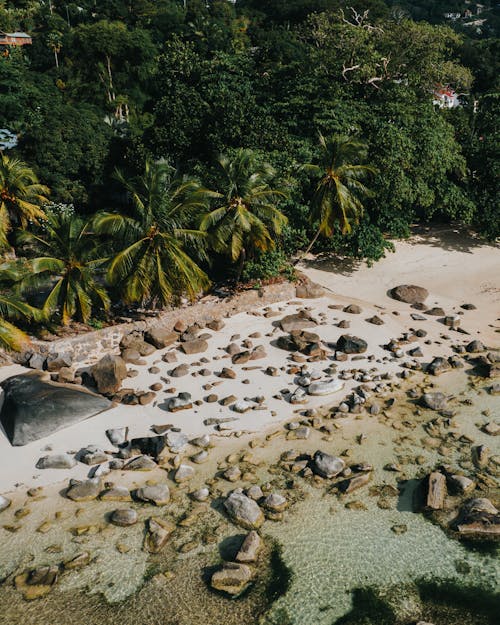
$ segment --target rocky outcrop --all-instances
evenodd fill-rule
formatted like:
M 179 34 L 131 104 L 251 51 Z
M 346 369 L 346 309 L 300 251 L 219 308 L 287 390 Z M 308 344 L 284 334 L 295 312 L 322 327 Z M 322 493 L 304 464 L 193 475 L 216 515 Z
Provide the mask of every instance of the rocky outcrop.
M 1 422 L 12 445 L 24 445 L 43 438 L 65 427 L 72 425 L 97 414 L 111 407 L 110 401 L 83 388 L 73 385 L 62 384 L 49 381 L 46 374 L 38 372 L 30 372 L 25 374 L 17 375 L 4 380 L 0 385 L 4 392 L 4 400 L 0 415 Z

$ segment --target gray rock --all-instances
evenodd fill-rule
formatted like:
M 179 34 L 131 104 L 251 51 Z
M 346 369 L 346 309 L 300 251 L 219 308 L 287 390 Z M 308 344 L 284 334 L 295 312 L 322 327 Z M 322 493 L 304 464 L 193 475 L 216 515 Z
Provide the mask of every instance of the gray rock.
M 422 287 L 414 285 L 401 285 L 393 288 L 391 291 L 391 297 L 397 300 L 410 304 L 422 304 L 429 295 L 428 291 Z
M 156 485 L 147 485 L 137 489 L 135 494 L 138 499 L 145 502 L 152 503 L 158 506 L 164 506 L 170 501 L 170 491 L 168 485 L 164 484 L 158 484 Z
M 131 459 L 124 465 L 123 469 L 128 470 L 144 471 L 148 471 L 157 468 L 157 463 L 150 457 L 145 455 L 141 455 Z
M 192 493 L 191 495 L 196 501 L 203 502 L 207 500 L 209 498 L 210 492 L 208 488 L 200 488 Z
M 1 408 L 0 419 L 7 435 L 12 445 L 24 445 L 45 437 L 63 428 L 93 416 L 111 407 L 109 400 L 74 385 L 61 384 L 48 381 L 45 374 L 37 372 L 31 372 L 24 374 L 13 376 L 5 380 L 0 384 L 4 392 L 4 401 Z
M 2 495 L 0 495 L 0 512 L 1 512 L 6 509 L 11 505 L 11 500 L 6 497 Z
M 192 461 L 197 464 L 201 464 L 205 462 L 208 458 L 208 453 L 206 450 L 202 450 L 197 453 L 191 457 Z
M 182 377 L 188 374 L 189 372 L 189 366 L 185 364 L 181 364 L 176 367 L 170 372 L 170 376 L 175 378 Z
M 289 333 L 293 330 L 301 330 L 307 328 L 312 327 L 317 325 L 317 321 L 313 318 L 310 315 L 307 311 L 301 311 L 297 313 L 285 316 L 279 323 L 283 331 Z
M 180 392 L 177 397 L 170 398 L 168 405 L 168 410 L 172 412 L 180 411 L 181 410 L 188 409 L 192 407 L 192 403 L 191 394 L 187 392 Z
M 325 478 L 333 478 L 345 469 L 345 463 L 342 459 L 318 450 L 315 452 L 312 463 L 312 468 L 315 473 Z
M 239 400 L 234 403 L 232 407 L 235 412 L 240 413 L 244 413 L 248 411 L 253 408 L 253 404 L 247 401 L 243 400 Z
M 100 492 L 101 488 L 101 480 L 98 478 L 92 478 L 84 481 L 72 480 L 66 492 L 66 497 L 74 501 L 88 501 L 96 499 Z
M 91 374 L 95 381 L 97 388 L 100 393 L 112 395 L 120 389 L 122 382 L 127 376 L 127 371 L 125 362 L 120 356 L 108 354 L 91 367 Z
M 237 562 L 245 563 L 252 562 L 256 562 L 258 554 L 261 548 L 262 542 L 260 536 L 254 529 L 248 533 L 243 542 L 235 558 Z
M 308 388 L 308 394 L 315 396 L 322 396 L 331 394 L 337 392 L 343 388 L 343 383 L 338 379 L 336 380 L 329 380 L 321 382 L 315 382 L 310 384 Z
M 245 491 L 246 495 L 252 499 L 256 501 L 257 501 L 263 497 L 263 492 L 259 485 L 252 485 Z
M 187 481 L 193 478 L 195 473 L 194 468 L 189 465 L 181 464 L 176 471 L 174 477 L 174 482 L 181 483 Z
M 46 358 L 45 356 L 39 353 L 35 352 L 30 358 L 28 363 L 30 368 L 39 370 L 43 370 L 45 368 Z
M 36 467 L 39 469 L 70 469 L 74 467 L 77 463 L 74 457 L 66 453 L 56 454 L 42 457 L 38 461 Z
M 241 526 L 247 529 L 256 529 L 260 527 L 264 521 L 264 516 L 262 511 L 256 502 L 242 493 L 232 492 L 224 503 L 225 508 L 232 521 Z
M 119 428 L 115 428 L 106 430 L 106 434 L 108 438 L 113 445 L 118 446 L 123 444 L 127 442 L 128 436 L 128 427 L 121 427 Z
M 195 446 L 200 447 L 204 449 L 209 447 L 211 442 L 210 435 L 206 434 L 195 438 L 191 440 L 191 444 Z
M 113 524 L 121 527 L 125 527 L 133 525 L 137 523 L 138 517 L 136 511 L 130 508 L 126 508 L 124 509 L 118 509 L 112 512 L 110 516 L 110 520 Z
M 97 446 L 93 445 L 89 445 L 81 451 L 80 457 L 80 461 L 88 465 L 93 465 L 102 463 L 108 461 L 109 459 L 105 452 Z
M 349 335 L 342 335 L 338 340 L 336 345 L 337 349 L 347 354 L 359 354 L 364 353 L 367 349 L 368 345 L 365 340 L 355 336 Z
M 421 402 L 423 406 L 432 410 L 439 411 L 445 408 L 447 404 L 447 397 L 443 393 L 439 392 L 429 392 L 424 394 L 421 399 Z
M 262 504 L 266 509 L 275 512 L 282 512 L 286 508 L 288 504 L 287 499 L 283 496 L 277 493 L 273 493 L 266 496 Z
M 177 453 L 181 452 L 185 449 L 187 445 L 189 440 L 187 435 L 181 432 L 168 431 L 165 437 L 166 444 L 169 448 L 172 453 Z

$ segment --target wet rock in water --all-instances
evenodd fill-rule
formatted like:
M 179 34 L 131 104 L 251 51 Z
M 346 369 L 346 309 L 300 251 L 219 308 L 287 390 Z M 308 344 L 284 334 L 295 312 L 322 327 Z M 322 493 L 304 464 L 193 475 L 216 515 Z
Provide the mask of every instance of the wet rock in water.
M 170 491 L 168 485 L 164 484 L 158 484 L 156 485 L 146 485 L 136 490 L 135 495 L 141 501 L 154 504 L 158 506 L 164 506 L 170 501 Z
M 456 474 L 448 475 L 448 482 L 451 488 L 456 492 L 460 494 L 466 494 L 471 492 L 476 486 L 475 482 L 471 479 L 465 476 Z
M 258 533 L 254 529 L 247 534 L 236 556 L 236 561 L 242 563 L 255 562 L 262 545 L 261 539 Z
M 338 380 L 329 380 L 322 382 L 317 382 L 311 383 L 308 387 L 308 391 L 309 395 L 317 396 L 321 396 L 331 394 L 337 392 L 343 388 L 343 382 L 337 379 Z
M 391 298 L 410 304 L 422 304 L 429 295 L 428 291 L 422 287 L 414 285 L 400 285 L 391 289 Z
M 191 465 L 181 464 L 176 471 L 174 477 L 174 481 L 178 483 L 182 483 L 183 482 L 188 481 L 194 477 L 195 471 Z
M 12 445 L 24 445 L 45 437 L 63 428 L 93 416 L 108 409 L 112 405 L 110 401 L 96 394 L 72 384 L 64 384 L 54 383 L 48 380 L 47 374 L 38 372 L 30 372 L 6 378 L 0 385 L 3 390 L 4 399 L 0 414 L 0 420 Z
M 205 352 L 208 348 L 208 342 L 204 339 L 200 338 L 196 338 L 191 340 L 183 342 L 181 345 L 181 348 L 184 353 L 189 355 L 199 353 Z
M 485 351 L 486 349 L 484 345 L 481 341 L 477 340 L 472 340 L 466 347 L 466 351 L 469 353 L 479 353 Z
M 433 510 L 440 510 L 444 507 L 444 503 L 446 495 L 446 478 L 441 472 L 432 472 L 428 478 L 428 488 L 426 502 L 426 507 Z
M 427 372 L 435 376 L 438 376 L 452 369 L 451 365 L 446 358 L 439 357 L 435 357 L 432 361 L 427 368 Z
M 246 489 L 245 493 L 247 496 L 255 501 L 257 501 L 263 497 L 263 492 L 260 486 L 256 485 L 253 485 Z
M 90 466 L 91 465 L 100 464 L 109 460 L 109 458 L 105 452 L 96 445 L 89 445 L 81 451 L 80 456 L 80 461 Z
M 385 589 L 383 594 L 380 598 L 386 613 L 387 622 L 409 625 L 418 621 L 422 613 L 422 602 L 416 585 L 406 586 L 398 585 L 394 585 L 389 588 Z
M 188 409 L 192 408 L 192 401 L 191 394 L 187 392 L 180 392 L 177 397 L 171 398 L 168 402 L 168 410 L 171 412 L 176 412 L 181 410 Z
M 36 464 L 36 468 L 41 469 L 70 469 L 74 467 L 77 463 L 74 457 L 66 453 L 57 454 L 41 457 Z
M 123 501 L 121 502 L 131 501 L 131 497 L 128 488 L 121 486 L 113 486 L 106 489 L 99 494 L 99 499 L 106 501 Z
M 106 430 L 106 435 L 110 441 L 113 445 L 118 446 L 122 445 L 127 442 L 128 436 L 128 427 L 121 427 L 119 428 L 115 428 Z
M 123 468 L 124 470 L 147 471 L 154 469 L 158 467 L 157 463 L 151 458 L 145 455 L 140 455 L 130 460 L 125 464 Z
M 500 539 L 500 515 L 498 509 L 486 498 L 473 498 L 464 503 L 453 526 L 459 533 L 459 534 L 468 538 L 493 539 L 497 540 Z
M 12 503 L 11 500 L 6 497 L 2 495 L 0 495 L 0 512 L 1 512 L 7 509 L 11 504 Z
M 424 393 L 421 398 L 421 402 L 424 407 L 437 411 L 442 410 L 446 407 L 448 401 L 446 396 L 440 392 L 430 392 L 428 393 Z
M 150 553 L 157 553 L 161 551 L 169 539 L 175 529 L 175 526 L 163 519 L 158 517 L 151 517 L 147 523 L 147 531 L 144 543 L 144 550 Z
M 14 583 L 17 589 L 22 592 L 25 599 L 30 600 L 41 598 L 49 593 L 57 582 L 59 577 L 59 566 L 40 566 L 15 577 Z
M 241 477 L 241 470 L 236 466 L 232 466 L 227 469 L 223 474 L 224 478 L 231 482 L 235 482 L 239 480 Z
M 262 503 L 263 507 L 268 510 L 272 512 L 281 512 L 285 510 L 288 504 L 288 502 L 286 498 L 280 494 L 272 493 L 267 495 Z
M 130 508 L 126 508 L 124 509 L 118 509 L 112 512 L 110 516 L 110 520 L 113 524 L 121 527 L 125 527 L 133 525 L 137 522 L 138 519 L 136 511 Z
M 322 477 L 329 479 L 334 477 L 344 470 L 345 466 L 345 462 L 340 458 L 333 456 L 318 450 L 314 454 L 311 467 L 314 473 Z
M 189 441 L 188 436 L 184 433 L 180 432 L 168 431 L 165 437 L 166 444 L 169 448 L 172 453 L 179 453 L 183 451 L 186 447 Z
M 176 332 L 169 329 L 165 327 L 157 326 L 146 331 L 144 335 L 144 339 L 158 349 L 162 349 L 167 347 L 173 344 L 178 340 L 179 336 Z
M 99 478 L 92 478 L 84 481 L 74 480 L 70 480 L 70 484 L 66 492 L 66 497 L 74 501 L 88 501 L 96 499 L 100 492 L 101 488 L 101 482 Z
M 213 574 L 210 582 L 212 587 L 217 590 L 225 592 L 235 598 L 245 591 L 252 579 L 252 570 L 246 564 L 232 563 L 224 563 L 221 569 L 217 571 Z
M 242 527 L 249 529 L 258 529 L 264 521 L 264 514 L 256 502 L 242 493 L 236 492 L 232 492 L 224 502 L 224 506 L 231 520 Z
M 107 354 L 91 367 L 90 371 L 92 376 L 95 381 L 97 388 L 100 393 L 112 395 L 120 389 L 122 382 L 127 376 L 127 369 L 124 360 L 118 355 Z
M 365 340 L 355 336 L 349 335 L 342 335 L 338 340 L 336 345 L 337 349 L 344 353 L 349 354 L 359 354 L 364 353 L 367 349 L 368 345 Z
M 191 493 L 192 498 L 197 501 L 202 502 L 206 501 L 209 498 L 210 492 L 208 488 L 201 488 Z
M 302 330 L 306 328 L 316 326 L 317 322 L 307 311 L 303 310 L 295 314 L 291 314 L 286 316 L 279 321 L 282 331 L 289 333 L 293 330 Z
M 83 552 L 64 562 L 63 565 L 64 570 L 73 570 L 77 569 L 82 568 L 90 563 L 91 558 L 90 553 L 86 551 L 87 552 Z

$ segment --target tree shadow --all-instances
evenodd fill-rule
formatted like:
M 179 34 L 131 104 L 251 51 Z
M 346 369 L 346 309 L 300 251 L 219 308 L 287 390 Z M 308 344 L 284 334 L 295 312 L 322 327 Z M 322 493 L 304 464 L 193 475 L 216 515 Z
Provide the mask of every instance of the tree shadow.
M 302 260 L 299 266 L 309 269 L 315 269 L 338 274 L 347 277 L 352 276 L 354 272 L 362 266 L 363 262 L 362 260 L 338 255 L 332 252 L 319 253 L 314 259 L 306 259 Z
M 472 253 L 476 249 L 487 246 L 494 247 L 500 250 L 500 245 L 488 241 L 464 226 L 456 224 L 440 225 L 418 225 L 413 227 L 411 233 L 411 239 L 410 243 L 423 244 L 435 247 L 449 251 L 457 251 L 467 253 Z

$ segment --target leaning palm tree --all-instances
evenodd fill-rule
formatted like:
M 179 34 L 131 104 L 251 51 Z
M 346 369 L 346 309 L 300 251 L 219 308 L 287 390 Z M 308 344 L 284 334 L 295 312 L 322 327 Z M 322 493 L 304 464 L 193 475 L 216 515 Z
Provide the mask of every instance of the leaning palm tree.
M 240 279 L 246 257 L 258 251 L 263 253 L 274 247 L 275 242 L 273 236 L 280 234 L 287 220 L 277 207 L 278 201 L 286 195 L 283 190 L 271 186 L 276 171 L 267 163 L 259 163 L 255 153 L 248 149 L 239 149 L 233 158 L 221 155 L 219 162 L 223 175 L 224 192 L 216 194 L 221 205 L 203 217 L 201 221 L 200 229 L 208 234 L 211 245 L 215 251 L 228 255 L 233 263 L 239 260 L 237 280 Z
M 358 224 L 364 209 L 362 202 L 362 198 L 370 196 L 372 192 L 364 185 L 363 181 L 368 175 L 376 173 L 375 169 L 369 165 L 363 163 L 366 157 L 367 147 L 363 142 L 348 136 L 336 135 L 326 138 L 320 134 L 321 157 L 318 164 L 308 164 L 303 167 L 319 177 L 312 200 L 311 223 L 318 223 L 318 228 L 315 234 L 303 256 L 307 255 L 320 235 L 331 237 L 337 225 L 343 234 L 351 232 L 352 224 Z
M 125 303 L 139 303 L 143 305 L 164 306 L 184 293 L 191 299 L 211 285 L 207 275 L 190 256 L 191 249 L 204 258 L 203 242 L 204 234 L 192 227 L 199 215 L 207 210 L 210 193 L 195 180 L 178 174 L 173 168 L 163 161 L 146 163 L 144 175 L 136 179 L 128 180 L 118 171 L 116 176 L 128 193 L 131 200 L 128 213 L 102 212 L 95 217 L 94 226 L 97 233 L 110 236 L 119 246 L 119 250 L 110 261 L 107 275 L 110 283 L 118 288 Z
M 19 231 L 17 241 L 25 247 L 28 253 L 35 256 L 29 260 L 28 269 L 17 283 L 17 288 L 22 292 L 34 289 L 46 288 L 47 293 L 42 311 L 46 320 L 51 320 L 56 316 L 65 326 L 74 318 L 85 323 L 89 321 L 94 311 L 100 309 L 107 311 L 111 303 L 105 288 L 96 277 L 96 272 L 107 259 L 102 257 L 89 221 L 77 216 L 71 210 L 55 211 L 47 210 L 46 220 L 37 232 L 27 231 Z
M 26 228 L 29 222 L 35 223 L 44 218 L 44 213 L 41 207 L 48 201 L 46 196 L 49 192 L 48 188 L 40 183 L 34 171 L 27 165 L 18 159 L 12 158 L 0 152 L 0 247 L 5 248 L 9 247 L 8 235 L 14 227 Z
M 7 262 L 0 266 L 0 348 L 10 351 L 20 351 L 28 345 L 30 341 L 27 334 L 13 323 L 20 320 L 28 321 L 38 317 L 38 311 L 18 297 L 15 296 L 12 290 L 12 284 L 15 280 L 17 276 L 17 272 L 13 270 Z

